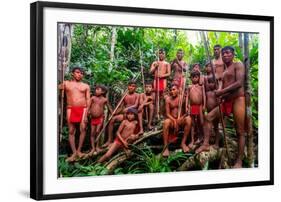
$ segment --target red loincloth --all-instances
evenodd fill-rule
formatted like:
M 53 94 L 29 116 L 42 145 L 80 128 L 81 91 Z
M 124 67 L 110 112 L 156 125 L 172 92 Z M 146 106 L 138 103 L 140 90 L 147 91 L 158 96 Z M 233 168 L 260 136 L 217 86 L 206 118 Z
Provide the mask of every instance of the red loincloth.
M 123 144 L 117 136 L 114 140 L 114 143 L 118 144 L 119 146 L 123 146 Z
M 170 133 L 168 137 L 168 142 L 171 143 L 176 143 L 176 142 L 178 138 L 177 133 L 176 135 L 173 131 L 173 133 Z
M 221 109 L 223 113 L 227 116 L 228 116 L 232 113 L 233 101 L 234 100 L 227 100 L 229 101 L 224 101 L 221 105 Z
M 84 110 L 86 109 L 83 105 L 82 107 L 80 106 L 72 106 L 70 107 L 70 106 L 66 108 L 71 110 L 69 120 L 72 123 L 80 123 L 82 120 L 84 114 Z
M 158 80 L 157 79 L 155 80 L 156 86 L 155 87 L 155 91 L 163 92 L 165 90 L 164 87 L 164 83 L 165 79 L 163 78 L 159 78 L 159 88 L 158 85 Z
M 92 118 L 91 121 L 91 125 L 95 126 L 99 125 L 103 123 L 103 118 L 105 117 L 101 116 L 97 118 Z
M 201 105 L 191 105 L 190 108 L 191 110 L 190 111 L 191 115 L 200 115 Z

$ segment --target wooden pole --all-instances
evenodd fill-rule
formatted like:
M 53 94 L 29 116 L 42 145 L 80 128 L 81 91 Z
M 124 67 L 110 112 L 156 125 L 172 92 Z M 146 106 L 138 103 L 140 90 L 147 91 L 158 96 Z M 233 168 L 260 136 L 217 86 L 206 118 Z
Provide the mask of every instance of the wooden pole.
M 156 74 L 154 75 L 156 75 L 157 89 L 157 118 L 158 122 L 160 120 L 160 116 L 159 114 L 160 108 L 159 110 L 160 106 L 160 99 L 159 84 L 159 60 L 160 62 L 159 55 L 159 47 L 158 50 L 158 65 L 156 70 Z
M 144 96 L 145 94 L 145 85 L 144 72 L 144 68 L 142 62 L 142 53 L 141 48 L 139 45 L 140 59 L 140 64 L 141 68 L 142 80 L 143 86 Z M 146 120 L 148 123 L 148 111 L 147 107 L 145 107 Z

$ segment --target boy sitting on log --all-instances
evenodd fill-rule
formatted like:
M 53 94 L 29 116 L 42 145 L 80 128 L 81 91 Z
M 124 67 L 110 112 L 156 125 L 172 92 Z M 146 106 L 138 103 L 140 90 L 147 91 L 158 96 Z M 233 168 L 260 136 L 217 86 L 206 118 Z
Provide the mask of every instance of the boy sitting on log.
M 124 119 L 118 129 L 116 137 L 113 143 L 109 147 L 108 151 L 97 161 L 101 163 L 105 161 L 111 157 L 117 150 L 121 148 L 128 154 L 128 143 L 131 143 L 138 139 L 139 135 L 138 130 L 139 123 L 138 125 L 138 113 L 137 109 L 133 108 L 129 108 L 126 113 L 126 119 Z

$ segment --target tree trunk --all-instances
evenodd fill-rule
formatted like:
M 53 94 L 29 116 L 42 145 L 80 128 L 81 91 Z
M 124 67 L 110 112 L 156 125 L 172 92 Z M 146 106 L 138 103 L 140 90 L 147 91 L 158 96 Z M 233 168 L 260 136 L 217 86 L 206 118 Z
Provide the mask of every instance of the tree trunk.
M 62 82 L 65 72 L 69 71 L 69 66 L 71 54 L 71 38 L 73 30 L 73 26 L 70 24 L 59 24 L 58 27 L 58 74 L 59 82 Z
M 247 156 L 249 164 L 250 167 L 254 167 L 254 157 L 255 159 L 254 152 L 253 129 L 252 125 L 252 121 L 251 98 L 252 91 L 251 84 L 251 71 L 250 66 L 249 47 L 249 37 L 248 33 L 244 33 L 244 53 L 245 73 L 245 82 L 246 102 L 246 126 L 245 126 L 247 133 Z
M 243 33 L 239 33 L 238 37 L 239 39 L 239 47 L 241 51 L 241 54 L 244 55 L 244 46 L 243 37 Z
M 64 81 L 64 77 L 65 73 L 67 70 L 69 65 L 71 52 L 71 27 L 73 27 L 69 24 L 58 24 L 58 48 L 57 52 L 58 60 L 58 79 L 60 84 Z M 65 109 L 64 108 L 64 101 L 65 103 L 64 96 L 64 90 L 61 91 L 59 114 L 60 116 L 60 131 L 59 140 L 61 143 L 62 139 L 62 131 L 64 119 L 64 113 Z M 59 100 L 59 95 L 58 98 Z
M 110 56 L 110 66 L 112 69 L 112 65 L 114 61 L 114 52 L 116 41 L 116 28 L 114 25 L 112 28 L 111 41 Z
M 204 31 L 200 31 L 200 34 L 201 40 L 204 45 L 206 51 L 204 52 L 207 53 L 208 53 L 209 49 L 210 50 L 208 46 L 208 45 Z M 206 54 L 206 57 L 209 58 L 209 56 L 210 55 Z

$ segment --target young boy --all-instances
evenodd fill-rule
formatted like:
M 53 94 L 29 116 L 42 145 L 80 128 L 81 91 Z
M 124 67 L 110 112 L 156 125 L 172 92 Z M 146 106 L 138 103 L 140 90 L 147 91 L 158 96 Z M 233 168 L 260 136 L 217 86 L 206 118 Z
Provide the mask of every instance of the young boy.
M 139 107 L 138 109 L 139 113 L 140 131 L 142 134 L 143 130 L 143 126 L 142 119 L 144 112 L 144 110 L 148 119 L 148 130 L 152 130 L 153 129 L 152 124 L 154 110 L 155 94 L 153 91 L 152 83 L 150 82 L 146 82 L 145 85 L 145 93 L 140 94 Z
M 205 109 L 205 105 L 206 101 L 205 94 L 204 86 L 199 85 L 200 76 L 200 72 L 196 70 L 194 72 L 194 70 L 191 72 L 191 76 L 192 84 L 188 86 L 187 92 L 186 101 L 187 110 L 191 116 L 192 120 L 192 126 L 191 143 L 189 144 L 189 148 L 192 148 L 194 143 L 195 128 L 198 136 L 197 141 L 196 143 L 200 143 L 202 141 L 203 137 L 203 125 L 204 121 L 203 112 Z
M 125 97 L 121 105 L 120 104 L 119 112 L 117 111 L 114 115 L 112 119 L 110 120 L 108 128 L 108 137 L 107 141 L 104 145 L 104 147 L 106 147 L 113 142 L 113 133 L 114 123 L 123 121 L 125 119 L 125 115 L 129 108 L 138 108 L 139 102 L 139 94 L 135 92 L 136 88 L 136 82 L 134 81 L 130 81 L 128 84 L 128 93 Z M 124 107 L 125 107 L 123 110 L 121 109 Z
M 90 156 L 94 154 L 95 152 L 100 150 L 99 145 L 97 142 L 95 145 L 95 138 L 99 133 L 103 124 L 104 118 L 104 108 L 106 105 L 111 114 L 112 113 L 112 109 L 106 97 L 107 92 L 107 88 L 105 86 L 101 85 L 97 85 L 95 89 L 95 93 L 94 96 L 92 96 L 90 100 L 89 113 L 91 117 L 91 133 L 90 140 L 92 149 L 91 150 L 89 154 Z
M 204 83 L 206 98 L 206 109 L 208 113 L 218 106 L 217 98 L 215 93 L 216 87 L 215 80 L 213 76 L 212 71 L 211 63 L 209 61 L 205 66 L 205 70 L 207 75 L 204 78 Z M 216 136 L 215 139 L 215 143 L 214 147 L 217 148 L 219 147 L 219 135 L 218 126 L 219 120 L 218 118 L 213 121 L 214 131 Z
M 72 70 L 72 80 L 68 81 L 64 81 L 63 83 L 59 85 L 59 89 L 64 90 L 66 94 L 67 102 L 67 117 L 66 117 L 69 130 L 69 143 L 72 151 L 72 155 L 65 160 L 69 162 L 75 161 L 78 156 L 80 158 L 84 156 L 84 153 L 81 152 L 86 133 L 87 117 L 87 111 L 89 106 L 90 98 L 90 88 L 88 84 L 82 82 L 82 80 L 84 73 L 81 67 L 74 67 Z M 76 148 L 75 141 L 75 136 L 77 124 L 81 125 L 80 126 L 80 135 L 79 139 L 78 148 Z
M 138 113 L 137 109 L 133 108 L 129 108 L 126 113 L 126 119 L 124 119 L 118 129 L 116 139 L 115 137 L 114 143 L 110 145 L 109 150 L 98 160 L 99 164 L 110 158 L 118 149 L 122 148 L 127 154 L 128 152 L 128 143 L 134 142 L 139 136 L 139 133 L 137 132 L 138 126 L 138 120 L 137 122 Z
M 171 64 L 166 61 L 165 60 L 166 54 L 164 49 L 160 49 L 158 53 L 158 60 L 153 62 L 151 65 L 150 69 L 150 73 L 154 75 L 154 78 L 153 87 L 156 94 L 156 113 L 157 117 L 160 117 L 160 113 L 162 116 L 163 112 L 163 111 L 159 110 L 163 107 L 163 98 L 164 98 L 163 94 L 167 87 L 167 78 L 170 76 L 171 72 Z
M 174 142 L 177 138 L 179 126 L 184 128 L 184 132 L 183 137 L 181 143 L 181 147 L 185 153 L 189 151 L 187 144 L 186 146 L 186 141 L 188 137 L 190 131 L 191 125 L 191 121 L 192 123 L 190 116 L 186 116 L 184 115 L 184 111 L 180 109 L 180 104 L 179 89 L 178 85 L 172 84 L 170 92 L 170 95 L 166 97 L 165 103 L 166 113 L 166 118 L 163 123 L 163 136 L 164 150 L 162 154 L 165 157 L 169 156 L 170 152 L 168 146 L 170 142 Z M 174 133 L 169 133 L 171 132 L 172 129 Z
M 193 63 L 192 70 L 193 71 L 198 71 L 200 74 L 199 85 L 202 85 L 200 86 L 204 85 L 204 78 L 201 74 L 200 65 L 199 63 L 195 63 L 194 65 Z
M 171 66 L 171 70 L 174 71 L 174 77 L 172 83 L 178 85 L 180 90 L 183 89 L 183 86 L 185 82 L 185 73 L 188 69 L 188 65 L 187 64 L 183 59 L 184 53 L 182 49 L 178 49 L 176 56 L 176 58 L 172 61 Z

